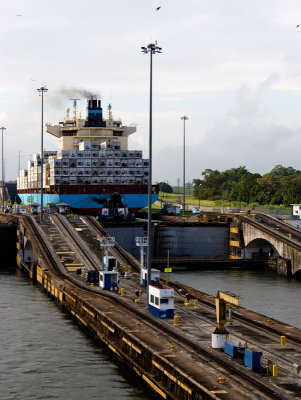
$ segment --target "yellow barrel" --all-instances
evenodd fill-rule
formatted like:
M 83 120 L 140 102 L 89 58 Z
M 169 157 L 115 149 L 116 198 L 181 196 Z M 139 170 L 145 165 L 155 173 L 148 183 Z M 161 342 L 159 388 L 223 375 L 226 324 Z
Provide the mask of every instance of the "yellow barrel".
M 198 308 L 198 300 L 196 299 L 194 299 L 194 308 Z
M 174 326 L 178 326 L 179 320 L 179 316 L 180 315 L 176 314 L 174 316 Z
M 277 377 L 278 375 L 278 367 L 275 363 L 273 366 L 273 377 Z
M 288 234 L 290 240 L 291 238 L 292 240 L 292 234 Z
M 281 339 L 281 346 L 284 347 L 285 347 L 286 343 L 286 336 L 282 336 L 280 337 Z
M 170 350 L 173 351 L 175 350 L 175 346 L 174 345 L 170 345 Z
M 124 296 L 125 292 L 124 288 L 120 288 L 120 295 L 123 296 Z

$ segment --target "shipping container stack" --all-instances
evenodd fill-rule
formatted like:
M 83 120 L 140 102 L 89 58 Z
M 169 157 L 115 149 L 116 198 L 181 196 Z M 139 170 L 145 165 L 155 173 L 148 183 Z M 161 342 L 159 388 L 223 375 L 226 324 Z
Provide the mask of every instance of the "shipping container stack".
M 84 141 L 79 143 L 79 150 L 63 150 L 56 152 L 44 152 L 43 179 L 43 187 L 48 188 L 59 185 L 84 185 L 88 184 L 97 185 L 118 184 L 125 185 L 148 184 L 149 168 L 149 159 L 142 159 L 142 150 L 120 150 L 120 141 L 112 140 L 101 143 L 94 141 Z M 32 161 L 28 162 L 28 169 L 21 171 L 18 180 L 18 190 L 29 189 L 41 189 L 41 159 L 39 154 L 35 154 Z
M 22 190 L 41 189 L 41 159 L 40 154 L 33 154 L 33 161 L 28 161 L 27 165 L 27 169 L 21 170 L 17 179 L 17 189 Z M 44 170 L 43 168 L 44 173 L 43 180 L 44 186 L 45 188 L 47 183 L 46 178 L 48 159 L 49 157 L 53 156 L 58 152 L 54 151 L 45 151 L 44 154 Z

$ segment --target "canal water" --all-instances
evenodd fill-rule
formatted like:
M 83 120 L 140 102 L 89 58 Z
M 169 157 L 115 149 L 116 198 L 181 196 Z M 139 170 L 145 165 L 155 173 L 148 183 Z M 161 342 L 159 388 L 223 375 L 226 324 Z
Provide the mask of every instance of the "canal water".
M 0 399 L 11 400 L 23 400 L 58 399 L 62 400 L 119 399 L 153 399 L 153 396 L 138 379 L 123 366 L 111 359 L 111 353 L 103 346 L 98 344 L 76 325 L 72 318 L 64 314 L 18 270 L 2 268 L 0 272 L 0 307 L 1 311 L 0 348 Z M 170 278 L 215 296 L 217 290 L 230 291 L 240 296 L 240 305 L 301 328 L 301 319 L 300 298 L 301 282 L 287 280 L 270 271 L 216 270 L 193 271 L 189 270 L 179 270 L 169 274 Z
M 241 306 L 286 323 L 301 328 L 301 307 L 299 306 L 301 298 L 301 281 L 293 280 L 288 280 L 284 277 L 277 275 L 276 272 L 262 269 L 250 270 L 237 269 L 229 270 L 179 270 L 173 269 L 174 272 L 169 274 L 170 279 L 177 281 L 211 295 L 216 295 L 218 290 L 228 291 L 239 296 L 239 304 Z
M 69 316 L 64 314 L 39 290 L 22 274 L 18 271 L 1 267 L 0 276 L 0 316 L 1 320 L 0 339 L 0 399 L 7 400 L 32 400 L 51 399 L 68 400 L 113 399 L 152 399 L 152 393 L 145 390 L 144 385 L 135 379 L 134 375 L 128 372 L 126 368 L 111 360 L 111 354 L 103 346 L 99 345 L 75 324 Z

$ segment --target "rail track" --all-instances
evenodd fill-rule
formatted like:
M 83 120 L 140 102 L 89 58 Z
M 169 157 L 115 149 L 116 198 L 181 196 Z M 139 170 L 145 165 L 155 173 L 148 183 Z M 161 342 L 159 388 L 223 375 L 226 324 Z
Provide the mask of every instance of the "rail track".
M 221 353 L 209 348 L 193 339 L 187 337 L 156 318 L 139 310 L 135 306 L 128 303 L 123 299 L 110 292 L 101 292 L 97 289 L 89 286 L 68 273 L 60 263 L 57 257 L 53 254 L 53 250 L 46 237 L 33 217 L 26 217 L 35 235 L 39 237 L 43 251 L 49 263 L 59 276 L 70 284 L 88 293 L 96 294 L 101 297 L 117 303 L 135 316 L 146 322 L 153 328 L 159 329 L 162 333 L 167 334 L 181 345 L 191 349 L 197 355 L 213 361 L 233 374 L 261 391 L 272 398 L 282 400 L 291 399 L 291 397 L 280 391 L 261 381 L 256 374 L 251 371 L 244 371 L 239 364 L 234 363 L 226 359 Z M 58 218 L 54 218 L 55 224 L 63 230 L 64 236 L 68 237 L 69 241 L 78 253 L 82 253 L 82 242 L 74 229 L 64 217 L 60 216 Z M 116 244 L 114 250 L 120 259 L 137 269 L 137 263 L 133 261 L 133 258 L 124 252 L 118 244 Z M 85 217 L 88 227 L 93 228 L 94 232 L 105 233 L 99 224 L 91 217 Z M 95 264 L 95 258 L 88 255 L 89 253 L 84 254 L 89 258 L 90 268 L 99 269 L 99 265 Z
M 297 250 L 301 250 L 301 232 L 297 229 L 293 227 L 288 225 L 277 219 L 264 214 L 256 214 L 256 217 L 254 218 L 247 216 L 239 215 L 238 218 L 242 221 L 247 223 L 279 239 L 287 244 L 292 247 L 296 248 Z M 292 235 L 290 239 L 289 235 Z
M 110 249 L 110 252 L 119 259 L 121 259 L 125 265 L 128 265 L 132 267 L 135 271 L 140 272 L 140 265 L 136 259 L 131 255 L 121 248 L 121 247 L 116 241 L 114 247 Z M 108 236 L 107 232 L 104 230 L 102 226 L 98 223 L 94 217 L 90 216 L 84 216 L 86 217 L 82 217 L 82 219 L 90 229 L 92 232 L 93 230 L 95 234 L 103 236 Z

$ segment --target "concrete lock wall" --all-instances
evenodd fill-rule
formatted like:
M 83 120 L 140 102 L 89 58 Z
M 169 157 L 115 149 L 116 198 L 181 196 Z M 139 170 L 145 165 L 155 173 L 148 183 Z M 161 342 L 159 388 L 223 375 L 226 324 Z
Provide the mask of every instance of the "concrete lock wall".
M 301 252 L 294 247 L 290 246 L 285 242 L 266 233 L 255 228 L 249 224 L 243 223 L 242 225 L 243 229 L 243 233 L 245 248 L 246 248 L 254 242 L 255 244 L 258 239 L 262 239 L 270 243 L 282 259 L 286 260 L 286 265 L 279 265 L 279 272 L 284 273 L 285 269 L 290 268 L 292 276 L 301 270 Z
M 205 258 L 228 257 L 227 248 L 229 228 L 225 226 L 216 227 L 210 226 L 158 226 L 154 229 L 153 252 L 153 257 L 166 257 L 169 249 L 171 257 L 188 257 Z M 145 236 L 143 226 L 132 226 L 130 227 L 105 227 L 106 231 L 115 238 L 118 244 L 125 250 L 138 259 L 140 258 L 140 248 L 135 243 L 135 238 Z
M 25 237 L 24 242 L 23 260 L 26 263 L 30 263 L 34 261 L 34 253 L 31 242 L 26 238 Z
M 140 248 L 136 244 L 136 237 L 141 237 L 145 236 L 144 233 L 144 226 L 131 226 L 129 227 L 106 227 L 105 229 L 109 234 L 110 236 L 115 237 L 116 242 L 125 250 L 131 254 L 138 259 L 140 258 Z
M 250 259 L 252 259 L 260 257 L 279 257 L 279 253 L 278 252 L 271 243 L 266 240 L 259 238 L 258 238 L 249 243 L 243 251 L 243 258 Z
M 223 226 L 219 227 L 187 226 L 159 227 L 156 239 L 155 248 L 155 255 L 158 257 L 166 257 L 168 249 L 171 257 L 185 257 L 210 258 L 227 256 L 227 247 L 229 228 Z

